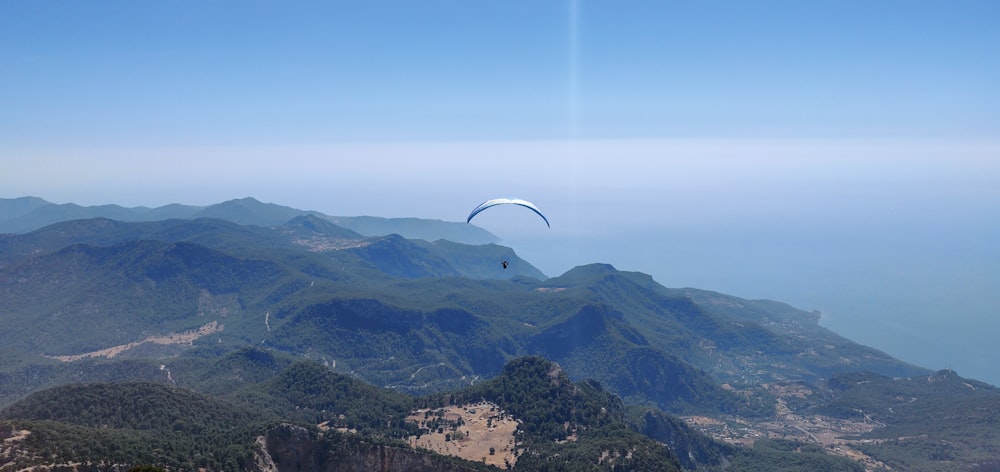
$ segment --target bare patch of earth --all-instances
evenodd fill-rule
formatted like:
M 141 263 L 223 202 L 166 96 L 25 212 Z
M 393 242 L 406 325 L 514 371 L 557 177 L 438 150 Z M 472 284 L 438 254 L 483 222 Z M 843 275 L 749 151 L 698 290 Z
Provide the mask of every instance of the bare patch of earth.
M 411 447 L 428 449 L 441 454 L 459 457 L 467 460 L 485 463 L 503 469 L 513 468 L 517 456 L 515 433 L 519 422 L 496 405 L 488 402 L 482 402 L 461 406 L 454 406 L 438 409 L 424 409 L 415 411 L 406 419 L 431 431 L 419 436 L 411 436 L 408 441 Z
M 139 341 L 111 347 L 95 351 L 75 355 L 57 356 L 47 356 L 47 357 L 65 362 L 70 362 L 88 358 L 94 358 L 98 357 L 113 358 L 129 350 L 146 343 L 166 345 L 190 345 L 196 340 L 200 338 L 223 330 L 224 326 L 215 321 L 212 321 L 196 329 L 177 333 L 170 333 L 165 335 L 155 336 L 150 336 Z
M 327 237 L 318 235 L 308 238 L 296 238 L 291 242 L 296 245 L 302 246 L 313 252 L 336 251 L 355 248 L 365 247 L 371 244 L 371 240 L 361 239 L 348 239 Z
M 21 430 L 17 431 L 12 431 L 13 435 L 4 439 L 3 442 L 8 442 L 21 441 L 27 438 L 31 433 L 29 430 Z

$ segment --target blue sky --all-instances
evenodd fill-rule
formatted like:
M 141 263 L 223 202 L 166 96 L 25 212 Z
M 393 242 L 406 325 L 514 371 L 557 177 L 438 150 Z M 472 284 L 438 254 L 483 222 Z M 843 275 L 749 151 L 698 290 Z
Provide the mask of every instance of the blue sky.
M 995 2 L 645 2 L 479 2 L 445 1 L 298 2 L 293 6 L 262 2 L 40 2 L 9 2 L 2 6 L 0 53 L 4 59 L 3 137 L 8 144 L 90 145 L 321 144 L 337 141 L 532 139 L 575 138 L 913 136 L 994 136 L 1000 119 L 1000 98 L 992 92 L 999 80 L 996 23 L 1000 10 Z
M 201 205 L 245 196 L 334 215 L 412 216 L 460 221 L 479 202 L 498 195 L 530 199 L 545 210 L 554 227 L 543 232 L 519 214 L 499 210 L 479 222 L 550 276 L 591 261 L 649 273 L 666 286 L 693 286 L 753 298 L 772 298 L 823 311 L 825 324 L 854 339 L 927 367 L 952 369 L 1000 385 L 1000 249 L 1000 28 L 1000 3 L 992 1 L 618 2 L 575 1 L 156 2 L 0 2 L 0 197 L 38 196 L 54 202 L 156 206 L 174 202 Z

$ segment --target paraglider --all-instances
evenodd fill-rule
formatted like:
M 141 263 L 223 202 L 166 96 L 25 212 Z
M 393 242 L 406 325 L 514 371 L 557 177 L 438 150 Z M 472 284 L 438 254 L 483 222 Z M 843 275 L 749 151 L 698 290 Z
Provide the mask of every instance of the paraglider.
M 543 219 L 548 227 L 551 228 L 548 220 L 534 204 L 528 201 L 520 199 L 504 198 L 494 198 L 486 201 L 477 206 L 469 215 L 466 222 L 469 224 L 474 217 L 481 212 L 491 207 L 504 204 L 509 204 L 518 205 L 529 209 L 535 213 Z M 502 259 L 501 264 L 503 269 L 507 269 L 509 264 L 508 259 Z
M 512 204 L 521 206 L 531 210 L 543 219 L 548 227 L 551 227 L 548 220 L 534 204 L 528 201 L 520 199 L 504 198 L 494 198 L 486 201 L 477 206 L 469 215 L 467 219 L 468 224 L 474 217 L 481 212 L 491 207 L 504 204 Z

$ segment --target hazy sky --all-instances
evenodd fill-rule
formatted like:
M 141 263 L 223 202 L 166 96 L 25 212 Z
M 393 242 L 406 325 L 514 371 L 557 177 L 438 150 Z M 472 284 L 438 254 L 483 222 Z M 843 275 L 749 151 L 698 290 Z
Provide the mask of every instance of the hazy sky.
M 369 1 L 359 2 L 0 2 L 0 197 L 37 196 L 58 203 L 143 205 L 210 204 L 243 196 L 334 215 L 412 216 L 459 221 L 480 201 L 500 195 L 530 199 L 544 210 L 554 226 L 548 230 L 529 214 L 497 209 L 476 220 L 550 276 L 591 261 L 646 272 L 668 287 L 693 286 L 753 298 L 771 298 L 824 312 L 824 326 L 908 361 L 1000 384 L 1000 59 L 1000 3 L 994 1 L 636 2 L 571 1 Z

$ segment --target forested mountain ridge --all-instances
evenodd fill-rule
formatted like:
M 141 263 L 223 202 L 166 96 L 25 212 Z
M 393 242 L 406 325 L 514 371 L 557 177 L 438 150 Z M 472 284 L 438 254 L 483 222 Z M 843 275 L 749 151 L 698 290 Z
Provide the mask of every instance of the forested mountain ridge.
M 396 233 L 411 239 L 422 239 L 430 241 L 441 239 L 470 244 L 484 244 L 498 242 L 497 237 L 479 227 L 453 222 L 414 218 L 384 218 L 368 216 L 332 216 L 313 211 L 300 210 L 271 203 L 263 203 L 251 197 L 236 199 L 209 206 L 198 206 L 171 204 L 155 208 L 141 207 L 124 207 L 117 205 L 83 206 L 70 203 L 55 204 L 36 197 L 0 198 L 0 233 L 27 233 L 60 222 L 85 219 L 102 218 L 131 222 L 158 221 L 168 219 L 191 219 L 206 218 L 226 220 L 243 225 L 270 226 L 283 224 L 296 217 L 311 216 L 332 222 L 338 226 L 368 236 L 383 236 Z
M 597 428 L 608 438 L 639 444 L 621 425 L 687 452 L 676 459 L 685 468 L 711 468 L 727 462 L 750 465 L 764 456 L 782 457 L 797 449 L 781 442 L 761 443 L 760 455 L 691 438 L 671 415 L 684 415 L 689 424 L 738 444 L 766 436 L 818 443 L 803 464 L 824 460 L 823 447 L 860 452 L 862 439 L 825 443 L 813 438 L 844 438 L 887 431 L 916 431 L 915 425 L 897 416 L 871 427 L 849 411 L 891 408 L 909 418 L 928 414 L 954 417 L 952 404 L 936 400 L 922 410 L 875 402 L 866 390 L 849 389 L 839 379 L 865 371 L 875 379 L 934 378 L 929 372 L 843 338 L 818 325 L 818 315 L 768 300 L 748 300 L 699 289 L 666 289 L 646 274 L 620 271 L 607 264 L 588 264 L 549 279 L 504 246 L 407 239 L 398 235 L 367 237 L 315 214 L 296 214 L 285 222 L 262 227 L 209 218 L 130 222 L 101 218 L 61 222 L 29 233 L 0 235 L 0 354 L 0 408 L 39 390 L 82 382 L 143 381 L 175 385 L 249 404 L 259 414 L 307 426 L 341 419 L 329 414 L 351 403 L 289 401 L 282 389 L 304 378 L 322 378 L 323 389 L 344 383 L 327 374 L 346 376 L 368 388 L 359 398 L 379 398 L 382 387 L 400 398 L 458 392 L 496 384 L 515 359 L 555 360 L 567 383 L 579 382 L 578 393 L 596 389 L 620 399 L 631 419 Z M 933 438 L 917 446 L 929 449 L 925 463 L 987 464 L 996 436 L 976 430 L 981 438 L 962 447 L 936 448 Z M 365 437 L 397 438 L 410 427 L 384 420 L 404 413 L 388 401 L 371 403 L 377 428 L 340 425 Z M 892 463 L 914 443 L 890 444 L 885 436 L 865 450 L 873 467 Z M 963 382 L 981 394 L 956 403 L 988 417 L 998 392 L 987 384 Z M 930 438 L 960 437 L 970 424 L 954 421 L 947 435 L 923 431 Z M 918 380 L 913 390 L 895 396 L 924 397 Z M 312 368 L 291 367 L 304 358 L 318 362 Z M 510 270 L 499 267 L 500 257 L 512 261 Z M 910 470 L 935 470 L 924 465 L 908 464 Z M 243 201 L 239 204 L 260 210 L 259 202 Z M 812 424 L 831 426 L 821 435 Z

